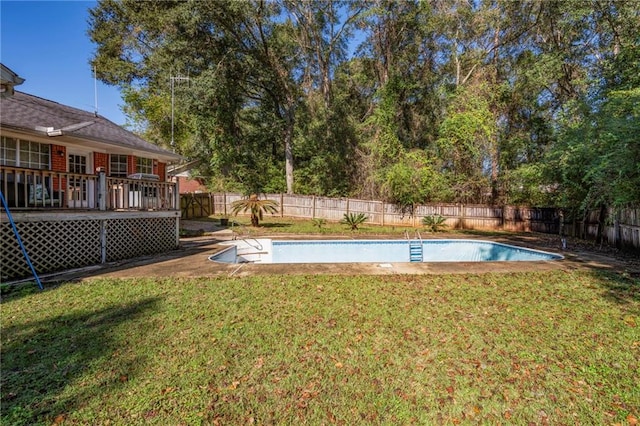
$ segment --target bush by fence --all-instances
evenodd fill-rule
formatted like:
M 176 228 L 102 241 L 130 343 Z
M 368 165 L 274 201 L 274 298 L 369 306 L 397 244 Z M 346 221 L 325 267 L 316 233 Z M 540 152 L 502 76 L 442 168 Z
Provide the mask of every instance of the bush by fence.
M 447 227 L 454 229 L 500 230 L 526 232 L 538 232 L 550 234 L 560 234 L 591 239 L 596 238 L 600 221 L 600 211 L 591 212 L 581 221 L 565 222 L 560 211 L 554 208 L 449 204 L 415 205 L 411 214 L 400 211 L 396 205 L 380 201 L 283 194 L 266 194 L 262 197 L 276 201 L 279 205 L 278 216 L 306 219 L 322 218 L 331 221 L 339 221 L 348 213 L 364 213 L 368 218 L 367 223 L 392 226 L 421 227 L 422 217 L 436 215 L 445 217 Z M 640 249 L 640 209 L 626 209 L 615 213 L 611 208 L 607 213 L 608 220 L 602 226 L 602 237 L 609 245 Z M 232 202 L 244 198 L 240 193 L 190 193 L 181 195 L 181 210 L 183 219 L 214 216 L 225 216 L 230 214 Z

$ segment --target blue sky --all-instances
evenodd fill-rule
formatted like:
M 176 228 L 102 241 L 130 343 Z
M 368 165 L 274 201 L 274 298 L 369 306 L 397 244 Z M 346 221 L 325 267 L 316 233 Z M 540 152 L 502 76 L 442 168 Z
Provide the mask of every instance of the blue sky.
M 26 80 L 17 90 L 84 110 L 93 112 L 95 108 L 95 90 L 93 74 L 88 62 L 96 48 L 87 35 L 88 23 L 88 9 L 96 5 L 96 1 L 10 1 L 0 0 L 0 61 Z M 127 120 L 121 111 L 122 99 L 117 88 L 97 82 L 98 113 L 117 124 L 124 124 Z

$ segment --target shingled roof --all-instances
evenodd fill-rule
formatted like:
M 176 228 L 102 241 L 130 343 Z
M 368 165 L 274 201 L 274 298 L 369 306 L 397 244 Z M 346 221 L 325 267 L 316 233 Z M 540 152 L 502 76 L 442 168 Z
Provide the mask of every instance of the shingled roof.
M 53 144 L 56 136 L 64 136 L 73 139 L 73 143 L 81 145 L 83 141 L 91 141 L 127 149 L 148 153 L 164 161 L 176 161 L 182 158 L 179 155 L 148 142 L 129 131 L 101 116 L 95 114 L 21 92 L 16 91 L 13 96 L 0 99 L 0 125 L 4 128 L 50 137 Z

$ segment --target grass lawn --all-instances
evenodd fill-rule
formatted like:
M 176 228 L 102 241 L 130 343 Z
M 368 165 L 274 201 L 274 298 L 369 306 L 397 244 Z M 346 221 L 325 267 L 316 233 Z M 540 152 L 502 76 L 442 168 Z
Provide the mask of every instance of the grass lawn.
M 252 234 L 301 234 L 346 236 L 359 235 L 365 236 L 386 235 L 395 235 L 400 238 L 404 238 L 404 232 L 407 231 L 413 236 L 416 228 L 421 232 L 427 234 L 426 230 L 419 222 L 415 228 L 410 226 L 383 226 L 365 223 L 358 226 L 357 231 L 351 231 L 348 225 L 333 221 L 314 222 L 308 219 L 281 217 L 273 215 L 264 215 L 264 219 L 260 221 L 260 227 L 256 228 L 250 226 L 250 218 L 247 216 L 232 216 L 229 220 L 229 229 L 235 230 L 241 234 L 245 233 Z M 209 218 L 199 218 L 198 221 L 209 221 L 217 223 L 220 220 L 213 216 Z
M 65 284 L 39 292 L 10 292 L 2 301 L 2 424 L 114 424 L 345 424 L 635 424 L 640 413 L 640 280 L 619 275 L 582 271 L 537 273 L 427 276 L 281 276 L 215 279 L 105 280 Z

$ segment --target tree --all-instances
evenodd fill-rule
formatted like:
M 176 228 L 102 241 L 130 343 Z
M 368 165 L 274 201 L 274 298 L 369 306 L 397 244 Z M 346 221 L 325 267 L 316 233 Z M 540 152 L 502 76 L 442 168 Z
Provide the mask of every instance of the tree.
M 287 191 L 299 193 L 380 198 L 397 203 L 401 208 L 425 201 L 499 202 L 572 204 L 582 208 L 610 202 L 616 205 L 633 201 L 635 175 L 636 148 L 628 133 L 637 130 L 624 117 L 634 117 L 640 53 L 640 13 L 634 1 L 586 0 L 476 1 L 310 0 L 184 1 L 151 2 L 102 0 L 91 10 L 90 35 L 98 46 L 93 61 L 101 80 L 122 87 L 129 116 L 148 139 L 166 147 L 171 129 L 171 114 L 175 113 L 175 149 L 184 156 L 201 160 L 203 174 L 211 177 L 212 186 L 252 193 Z M 175 112 L 170 109 L 170 76 L 189 75 L 189 84 L 175 86 Z M 612 164 L 621 163 L 617 176 Z
M 438 141 L 438 156 L 444 163 L 444 169 L 452 175 L 452 184 L 454 185 L 455 197 L 453 201 L 465 203 L 486 199 L 490 191 L 489 177 L 492 152 L 497 130 L 495 118 L 490 109 L 491 98 L 486 86 L 481 86 L 473 88 L 461 88 L 457 90 L 449 106 L 446 117 L 441 124 Z
M 232 202 L 232 212 L 235 216 L 240 213 L 249 211 L 251 216 L 251 222 L 252 226 L 257 227 L 259 226 L 259 222 L 263 219 L 263 213 L 277 213 L 278 209 L 278 205 L 275 201 L 266 199 L 260 200 L 257 194 L 251 194 L 248 198 Z
M 640 12 L 631 2 L 595 2 L 593 8 L 585 13 L 587 30 L 579 36 L 592 42 L 587 47 L 589 55 L 585 57 L 583 66 L 588 77 L 586 81 L 588 90 L 584 90 L 579 97 L 566 105 L 558 122 L 558 139 L 546 156 L 548 184 L 553 188 L 559 204 L 565 207 L 575 217 L 581 217 L 594 208 L 606 213 L 605 206 L 622 207 L 627 205 L 640 203 L 640 148 L 637 138 L 640 127 L 640 79 L 637 72 L 629 72 L 640 63 L 640 50 L 638 46 L 640 26 Z
M 192 87 L 201 87 L 206 97 L 190 98 L 189 111 L 194 120 L 186 123 L 196 135 L 196 144 L 212 144 L 215 151 L 219 148 L 231 155 L 224 154 L 218 160 L 243 158 L 242 117 L 244 110 L 261 110 L 270 112 L 266 116 L 272 120 L 270 127 L 278 130 L 284 160 L 287 192 L 293 192 L 293 147 L 296 109 L 299 104 L 299 90 L 296 80 L 297 56 L 291 20 L 279 21 L 280 7 L 277 3 L 260 0 L 241 2 L 163 2 L 146 5 L 133 1 L 104 0 L 91 10 L 90 35 L 98 47 L 92 63 L 98 68 L 98 78 L 110 84 L 116 84 L 136 94 L 139 110 L 150 113 L 157 98 L 166 96 L 169 76 L 179 73 L 189 74 L 193 81 Z M 155 129 L 162 126 L 156 115 L 148 114 Z M 212 118 L 214 122 L 203 129 L 195 127 Z M 211 150 L 199 150 L 206 154 Z M 231 165 L 225 161 L 224 168 Z

